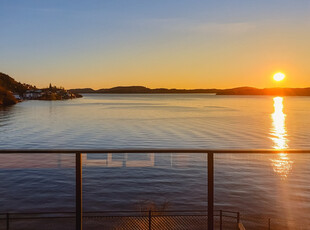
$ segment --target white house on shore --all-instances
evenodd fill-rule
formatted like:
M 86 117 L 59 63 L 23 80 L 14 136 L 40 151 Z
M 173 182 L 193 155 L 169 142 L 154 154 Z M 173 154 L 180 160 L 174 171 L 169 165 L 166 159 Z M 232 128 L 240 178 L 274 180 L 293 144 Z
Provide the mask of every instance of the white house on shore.
M 42 96 L 42 90 L 27 90 L 23 95 L 24 99 L 36 99 Z

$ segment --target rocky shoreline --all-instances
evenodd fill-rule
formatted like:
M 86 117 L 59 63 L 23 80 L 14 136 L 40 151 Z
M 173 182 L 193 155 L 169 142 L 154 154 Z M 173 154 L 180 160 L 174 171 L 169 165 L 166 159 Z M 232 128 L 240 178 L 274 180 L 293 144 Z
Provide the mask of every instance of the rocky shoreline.
M 37 87 L 27 84 L 23 84 L 10 77 L 10 76 L 0 72 L 0 106 L 9 106 L 25 100 L 46 100 L 50 101 L 55 100 L 65 100 L 79 98 L 83 96 L 78 93 L 67 90 L 62 87 L 58 87 L 50 85 L 48 88 L 38 89 Z

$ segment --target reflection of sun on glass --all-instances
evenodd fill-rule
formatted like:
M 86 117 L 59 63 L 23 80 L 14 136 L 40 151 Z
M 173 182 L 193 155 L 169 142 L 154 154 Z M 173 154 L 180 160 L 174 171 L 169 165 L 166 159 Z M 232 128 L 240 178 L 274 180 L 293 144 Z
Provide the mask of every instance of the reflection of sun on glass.
M 274 112 L 272 115 L 272 128 L 270 133 L 271 135 L 271 139 L 273 140 L 274 144 L 273 148 L 276 149 L 284 149 L 288 148 L 287 141 L 288 143 L 287 136 L 285 125 L 285 116 L 286 116 L 283 111 L 283 98 L 281 97 L 276 97 L 272 100 L 274 100 Z M 279 174 L 282 178 L 286 178 L 290 172 L 292 168 L 293 161 L 291 161 L 286 153 L 279 153 L 276 159 L 271 159 L 272 165 L 275 172 Z

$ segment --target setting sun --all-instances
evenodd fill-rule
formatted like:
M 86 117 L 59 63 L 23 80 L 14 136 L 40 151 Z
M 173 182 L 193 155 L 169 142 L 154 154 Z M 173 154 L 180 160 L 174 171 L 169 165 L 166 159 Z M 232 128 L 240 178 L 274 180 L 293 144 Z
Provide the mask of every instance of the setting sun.
M 285 75 L 284 74 L 279 72 L 280 73 L 276 73 L 273 77 L 275 81 L 282 81 L 285 77 Z

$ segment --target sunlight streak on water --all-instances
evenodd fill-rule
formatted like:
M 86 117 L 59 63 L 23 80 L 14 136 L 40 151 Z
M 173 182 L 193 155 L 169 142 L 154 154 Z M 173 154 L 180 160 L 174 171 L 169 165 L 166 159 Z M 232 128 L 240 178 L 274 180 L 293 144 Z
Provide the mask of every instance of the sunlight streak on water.
M 287 133 L 285 123 L 286 114 L 283 111 L 284 107 L 283 102 L 283 97 L 273 97 L 274 105 L 274 112 L 272 115 L 272 120 L 271 139 L 273 140 L 274 144 L 273 148 L 276 149 L 283 150 L 288 148 L 288 144 Z M 292 166 L 294 162 L 289 158 L 288 154 L 284 152 L 280 153 L 273 159 L 271 159 L 271 164 L 275 173 L 279 175 L 283 183 L 280 184 L 282 192 L 279 194 L 278 199 L 280 199 L 290 206 L 292 205 L 290 197 L 291 190 L 287 186 L 287 179 L 292 170 Z M 291 212 L 291 208 L 284 207 L 284 212 L 287 220 L 294 218 L 294 214 Z M 292 225 L 287 222 L 288 229 L 294 229 Z
M 285 119 L 286 115 L 283 111 L 284 106 L 283 105 L 283 97 L 275 97 L 274 99 L 273 97 L 274 105 L 274 112 L 272 115 L 272 120 L 271 139 L 273 140 L 274 144 L 273 148 L 276 149 L 286 149 L 288 148 L 288 144 L 287 133 L 285 125 Z M 273 159 L 271 159 L 273 170 L 283 179 L 287 178 L 292 169 L 293 161 L 291 161 L 287 154 L 283 152 L 278 154 L 277 158 Z

